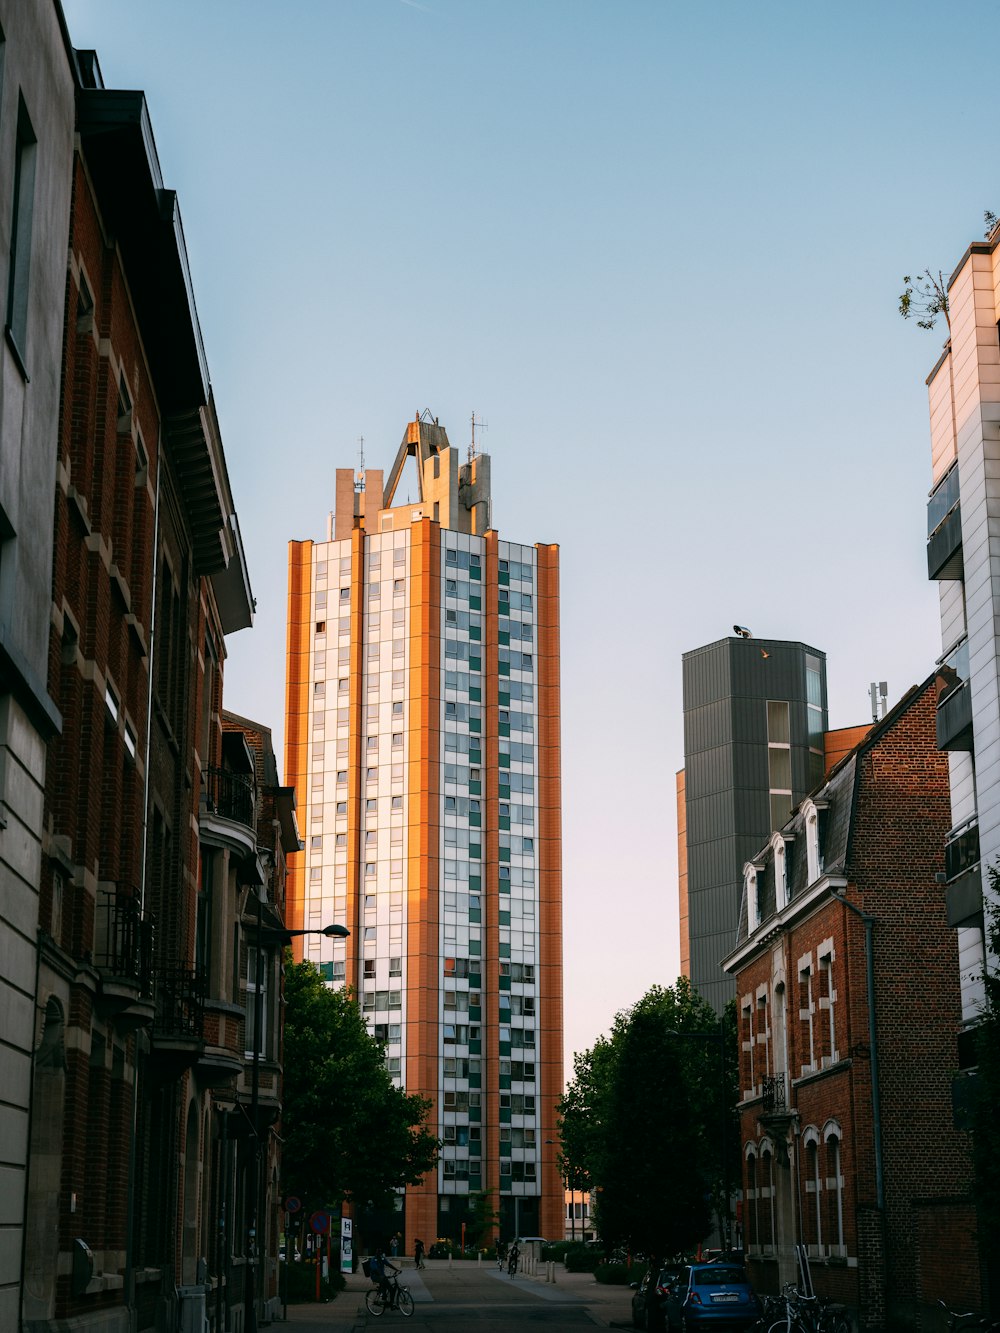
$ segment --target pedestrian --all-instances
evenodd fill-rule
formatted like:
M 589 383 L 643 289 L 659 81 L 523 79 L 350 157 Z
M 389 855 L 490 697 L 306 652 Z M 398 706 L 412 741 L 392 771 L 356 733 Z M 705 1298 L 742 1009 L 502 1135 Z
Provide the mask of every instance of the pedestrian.
M 418 1238 L 414 1242 L 414 1259 L 416 1268 L 421 1269 L 425 1267 L 423 1260 L 424 1252 L 424 1244 L 422 1240 Z
M 392 1258 L 395 1259 L 398 1253 L 398 1238 L 395 1234 L 390 1241 L 390 1253 Z

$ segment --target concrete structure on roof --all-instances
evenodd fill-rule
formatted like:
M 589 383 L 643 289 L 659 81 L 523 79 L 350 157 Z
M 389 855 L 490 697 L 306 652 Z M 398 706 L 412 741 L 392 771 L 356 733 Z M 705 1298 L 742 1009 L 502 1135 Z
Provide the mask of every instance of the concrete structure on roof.
M 683 654 L 684 770 L 678 777 L 679 886 L 682 972 L 720 1013 L 733 995 L 733 984 L 719 965 L 735 940 L 743 866 L 777 824 L 824 778 L 827 723 L 826 660 L 823 653 L 802 643 L 733 636 Z
M 923 1325 L 941 1296 L 955 1309 L 982 1308 L 984 1295 L 968 1139 L 952 1122 L 951 1079 L 958 1057 L 957 1029 L 960 1007 L 956 940 L 946 932 L 945 903 L 935 877 L 944 863 L 942 841 L 950 823 L 947 761 L 936 745 L 934 679 L 910 691 L 815 792 L 746 859 L 737 941 L 722 965 L 735 982 L 739 1017 L 744 1244 L 757 1289 L 774 1292 L 797 1277 L 795 1244 L 807 1246 L 816 1293 L 851 1306 L 863 1330 Z
M 401 1198 L 402 1217 L 358 1217 L 356 1226 L 371 1243 L 400 1230 L 405 1240 L 460 1235 L 474 1191 L 491 1190 L 503 1237 L 561 1234 L 564 1194 L 555 1152 L 556 1104 L 563 1088 L 562 1023 L 559 600 L 557 547 L 505 542 L 491 526 L 488 456 L 472 451 L 464 461 L 436 419 L 424 412 L 408 424 L 387 479 L 381 470 L 336 470 L 336 507 L 323 542 L 290 542 L 285 770 L 299 792 L 306 851 L 292 860 L 289 894 L 290 926 L 344 924 L 351 940 L 313 939 L 304 949 L 332 984 L 352 986 L 374 1034 L 385 1043 L 388 1069 L 401 1086 L 432 1101 L 431 1124 L 443 1143 L 438 1171 Z

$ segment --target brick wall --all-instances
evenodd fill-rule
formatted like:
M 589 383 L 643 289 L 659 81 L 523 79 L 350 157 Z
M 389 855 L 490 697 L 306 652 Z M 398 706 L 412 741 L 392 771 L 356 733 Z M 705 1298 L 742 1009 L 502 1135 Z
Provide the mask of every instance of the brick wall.
M 928 683 L 900 705 L 857 755 L 851 792 L 840 791 L 839 800 L 852 799 L 846 866 L 832 868 L 847 879 L 846 896 L 875 919 L 873 940 L 885 1206 L 882 1216 L 876 1210 L 875 1153 L 864 924 L 855 913 L 826 895 L 751 957 L 736 977 L 741 1016 L 741 1090 L 749 1090 L 752 1036 L 755 1084 L 762 1079 L 764 1046 L 757 1036 L 759 989 L 766 988 L 769 1014 L 773 1015 L 775 981 L 783 975 L 788 999 L 787 1041 L 791 1115 L 768 1119 L 758 1098 L 746 1099 L 740 1112 L 744 1143 L 757 1143 L 764 1132 L 787 1137 L 795 1161 L 798 1234 L 785 1236 L 788 1245 L 801 1238 L 817 1248 L 812 1272 L 818 1293 L 859 1305 L 863 1328 L 913 1320 L 934 1297 L 944 1269 L 933 1253 L 942 1244 L 973 1306 L 978 1302 L 978 1263 L 971 1235 L 971 1170 L 966 1137 L 952 1127 L 950 1084 L 957 1062 L 956 1035 L 960 1016 L 955 936 L 946 923 L 943 891 L 935 881 L 951 816 L 947 756 L 936 749 L 934 692 Z M 836 1234 L 833 1139 L 842 1175 L 843 1254 L 819 1255 Z M 757 1263 L 762 1279 L 773 1288 L 777 1261 Z M 774 1033 L 770 1034 L 770 1071 L 774 1070 Z M 820 1202 L 817 1222 L 815 1175 L 819 1175 Z

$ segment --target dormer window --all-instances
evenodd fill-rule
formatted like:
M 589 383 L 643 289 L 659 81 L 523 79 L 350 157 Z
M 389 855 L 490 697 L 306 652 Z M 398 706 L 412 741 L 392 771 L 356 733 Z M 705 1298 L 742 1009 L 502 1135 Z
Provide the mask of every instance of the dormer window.
M 820 878 L 823 871 L 823 854 L 822 849 L 820 811 L 816 804 L 810 799 L 806 799 L 802 808 L 804 819 L 806 839 L 807 869 L 807 880 L 810 885 Z
M 760 924 L 759 877 L 759 868 L 752 863 L 747 863 L 744 869 L 744 884 L 747 907 L 747 925 L 748 935 L 752 935 Z
M 775 900 L 775 909 L 779 912 L 787 905 L 789 896 L 788 883 L 788 868 L 785 839 L 779 834 L 775 834 L 771 842 L 773 857 Z

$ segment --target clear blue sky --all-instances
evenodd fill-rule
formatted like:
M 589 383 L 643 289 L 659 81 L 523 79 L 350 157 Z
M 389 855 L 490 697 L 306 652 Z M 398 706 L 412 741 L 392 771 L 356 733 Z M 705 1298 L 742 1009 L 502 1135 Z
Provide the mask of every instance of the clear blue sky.
M 229 640 L 226 705 L 282 729 L 286 540 L 322 536 L 336 467 L 355 465 L 360 434 L 371 466 L 389 466 L 408 417 L 427 406 L 463 445 L 473 409 L 488 420 L 496 526 L 510 539 L 562 544 L 566 1009 L 568 1050 L 589 1046 L 617 1010 L 678 973 L 674 772 L 682 763 L 680 653 L 748 624 L 758 636 L 803 639 L 828 651 L 832 725 L 865 720 L 871 679 L 888 679 L 891 701 L 930 672 L 938 651 L 936 593 L 925 577 L 925 506 L 930 467 L 924 379 L 942 343 L 896 315 L 901 275 L 929 264 L 949 271 L 999 200 L 994 47 L 988 9 L 969 3 L 673 3 L 662 0 L 297 0 L 63 0 L 74 43 L 97 48 L 107 86 L 146 89 L 166 184 L 178 189 L 223 436 L 258 604 L 256 627 Z

